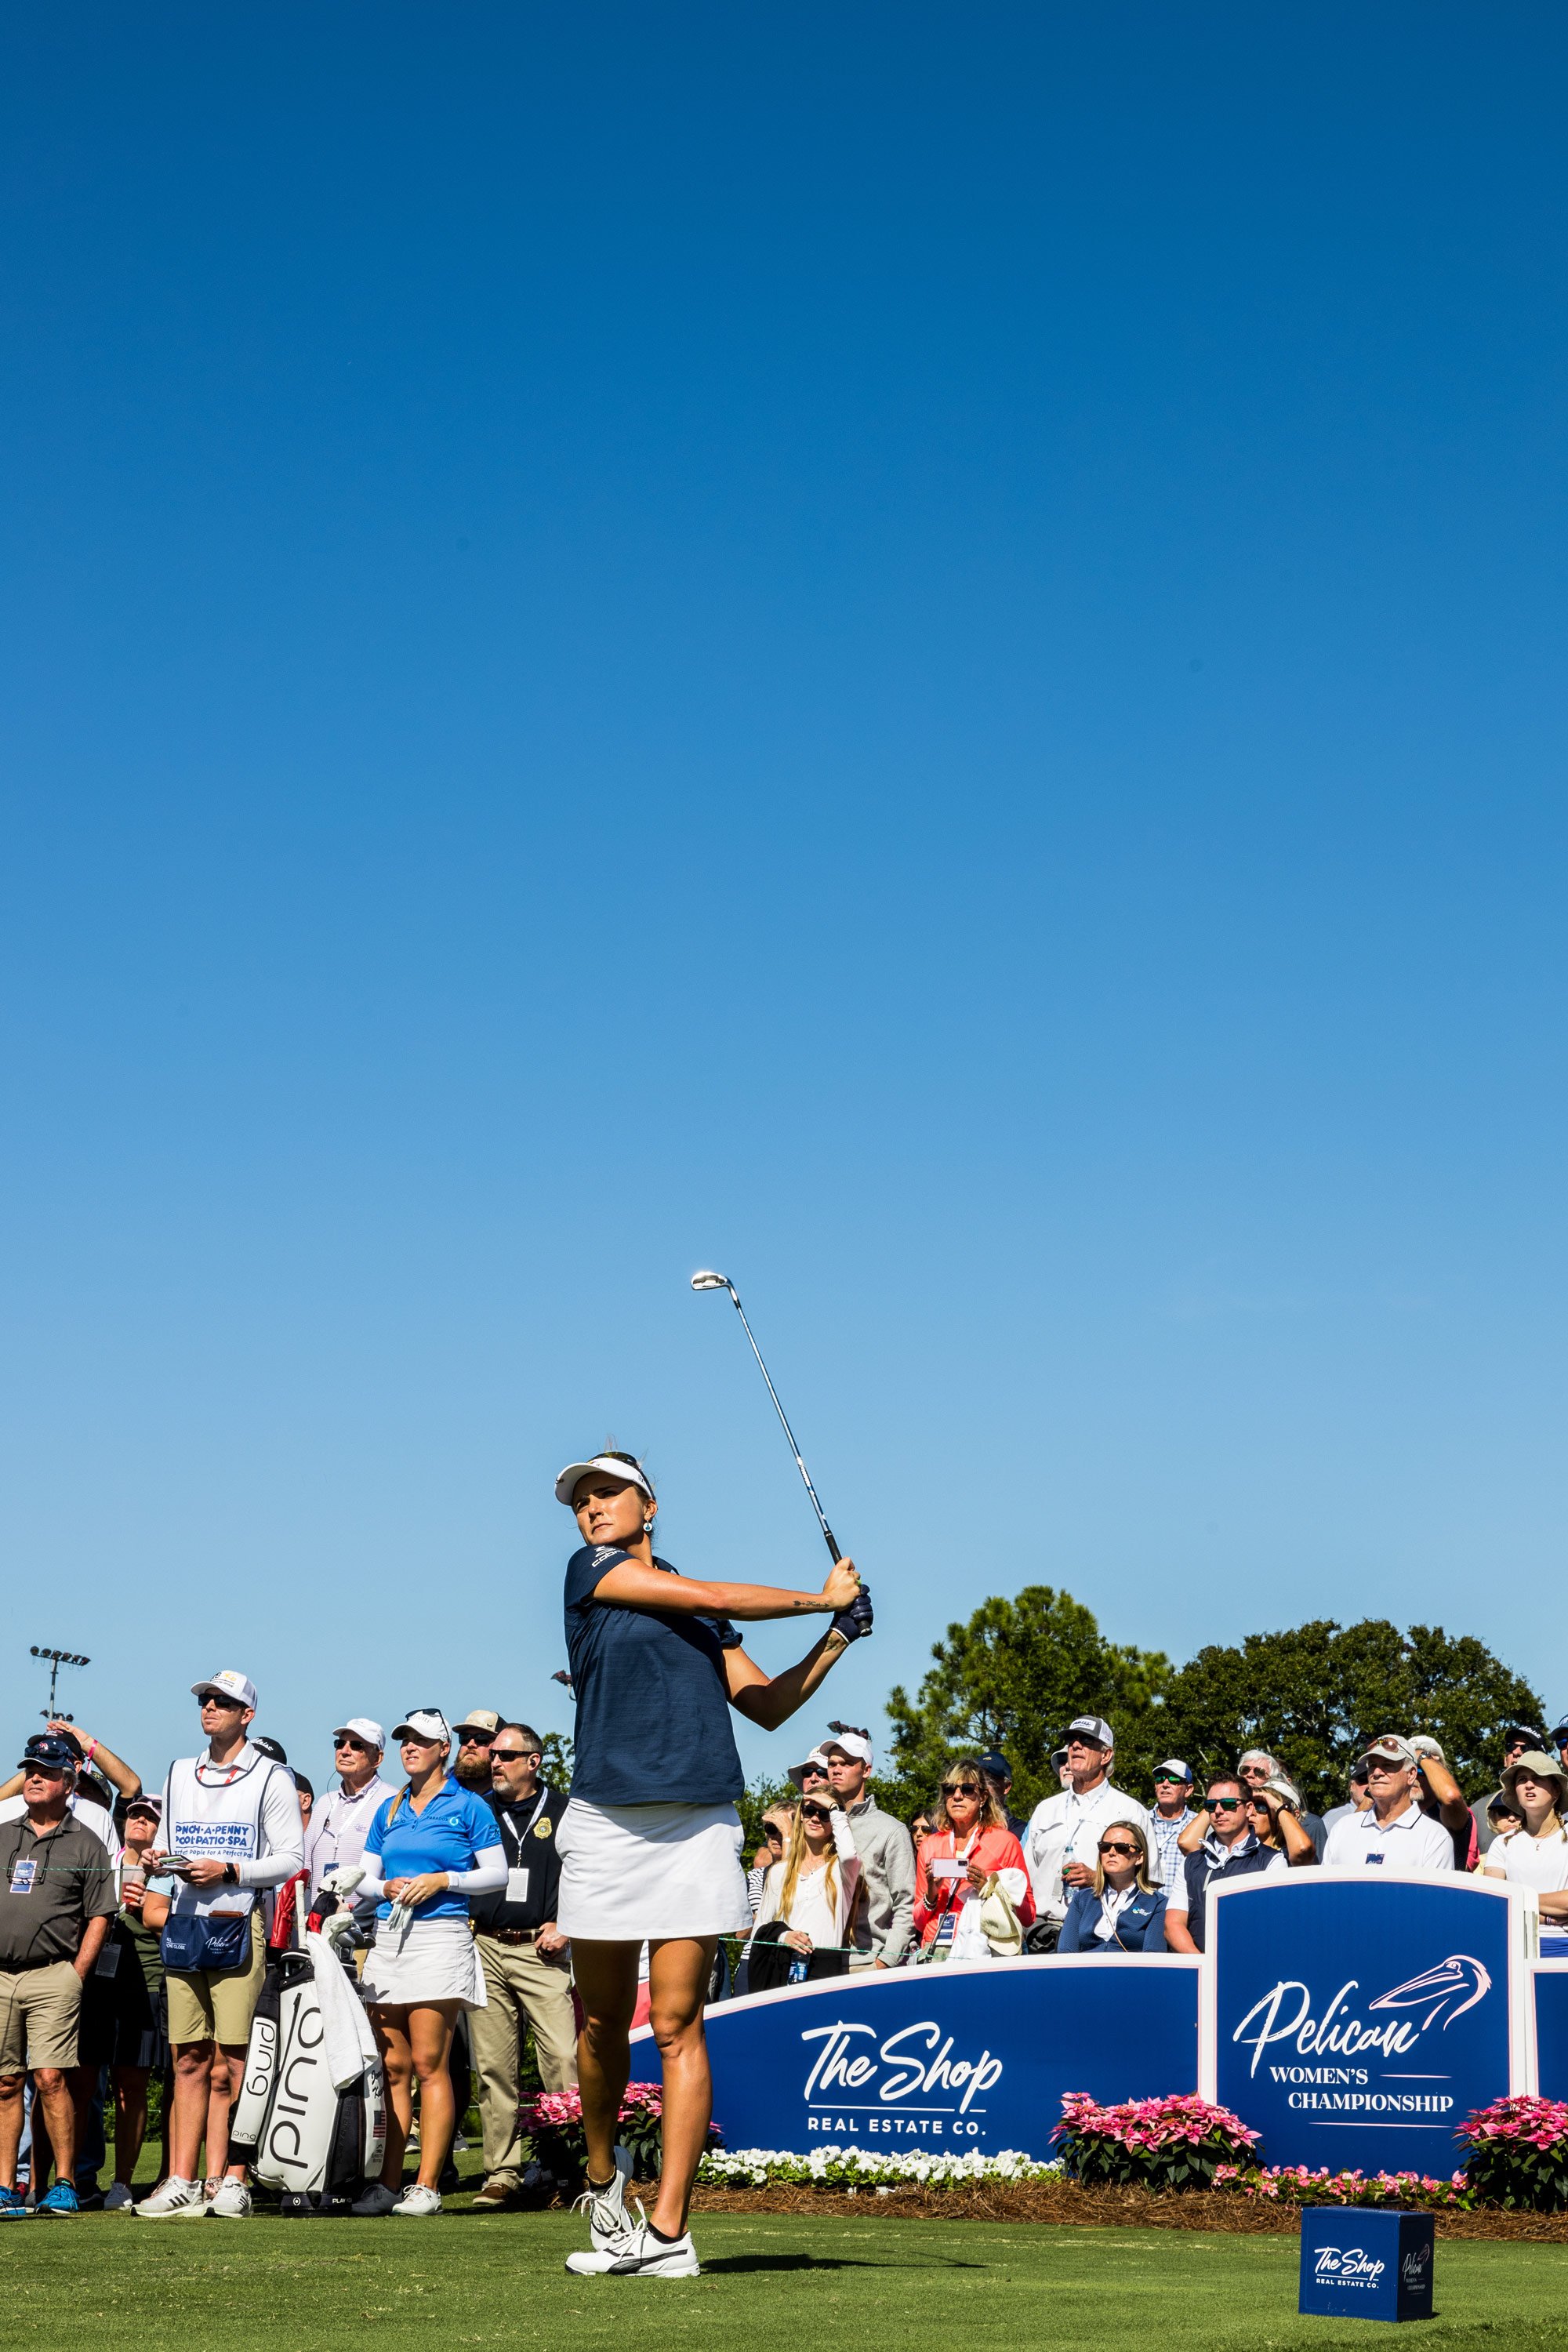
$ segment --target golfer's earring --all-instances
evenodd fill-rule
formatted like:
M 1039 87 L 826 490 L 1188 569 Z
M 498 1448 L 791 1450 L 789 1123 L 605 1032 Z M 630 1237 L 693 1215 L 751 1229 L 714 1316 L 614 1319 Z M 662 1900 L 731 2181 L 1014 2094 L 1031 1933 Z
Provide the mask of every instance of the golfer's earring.
M 651 1533 L 655 1523 L 653 1517 L 649 1517 L 645 1518 L 642 1524 L 642 1530 L 645 1536 Z

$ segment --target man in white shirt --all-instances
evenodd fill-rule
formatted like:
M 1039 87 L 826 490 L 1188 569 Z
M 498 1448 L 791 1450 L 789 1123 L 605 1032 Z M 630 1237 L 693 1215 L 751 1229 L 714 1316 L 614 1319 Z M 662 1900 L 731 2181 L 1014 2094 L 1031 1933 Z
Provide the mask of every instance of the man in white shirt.
M 1074 1719 L 1067 1733 L 1066 1759 L 1068 1781 L 1057 1794 L 1042 1800 L 1031 1816 L 1024 1843 L 1038 1919 L 1061 1926 L 1073 1891 L 1094 1882 L 1100 1826 L 1109 1819 L 1133 1824 L 1152 1843 L 1147 1809 L 1111 1784 L 1115 1737 L 1106 1720 L 1086 1714 Z
M 169 2178 L 134 2210 L 148 2220 L 249 2218 L 251 2202 L 243 2163 L 229 2162 L 227 2116 L 239 2090 L 250 2027 L 264 1976 L 266 1936 L 257 1900 L 303 1867 L 303 1830 L 298 1796 L 288 1767 L 267 1758 L 247 1737 L 258 1704 L 255 1685 L 239 1671 L 226 1668 L 190 1687 L 201 1704 L 201 1727 L 209 1745 L 200 1755 L 172 1763 L 164 1786 L 160 1838 L 148 1874 L 171 1874 L 175 1882 L 164 1939 L 169 2039 L 174 2050 L 174 2075 Z M 219 1956 L 229 1938 L 237 1938 L 240 1964 Z M 169 1948 L 173 1938 L 190 1955 L 184 1967 L 177 1965 Z M 175 1860 L 173 1873 L 156 1872 L 163 1856 Z M 197 2169 L 203 2141 L 206 2149 L 205 2179 Z
M 1455 1868 L 1454 1839 L 1443 1822 L 1424 1813 L 1418 1801 L 1417 1758 L 1408 1743 L 1397 1735 L 1386 1735 L 1373 1742 L 1364 1754 L 1370 1802 L 1365 1810 L 1337 1821 L 1329 1834 L 1323 1863 L 1327 1868 L 1382 1868 L 1388 1875 L 1409 1878 L 1452 1874 Z
M 305 1841 L 305 1861 L 312 1906 L 324 1877 L 334 1869 L 360 1864 L 372 1822 L 381 1805 L 396 1794 L 395 1786 L 382 1777 L 380 1769 L 384 1749 L 384 1731 L 379 1723 L 369 1717 L 352 1717 L 333 1733 L 334 1759 L 340 1784 L 313 1809 Z

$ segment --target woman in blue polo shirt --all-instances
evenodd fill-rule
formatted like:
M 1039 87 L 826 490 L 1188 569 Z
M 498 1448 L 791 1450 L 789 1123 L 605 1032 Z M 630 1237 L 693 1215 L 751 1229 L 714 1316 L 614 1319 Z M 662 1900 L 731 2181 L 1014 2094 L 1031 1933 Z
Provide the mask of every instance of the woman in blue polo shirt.
M 440 2210 L 439 2179 L 456 2122 L 448 2062 L 458 2011 L 488 2003 L 469 1924 L 468 1897 L 504 1888 L 507 1866 L 495 1816 L 478 1796 L 461 1788 L 447 1770 L 452 1735 L 439 1709 L 415 1709 L 396 1731 L 408 1785 L 378 1809 L 367 1837 L 358 1895 L 379 1896 L 375 1941 L 366 1958 L 362 1988 L 386 2074 L 389 2098 L 383 2179 L 353 2205 L 356 2215 L 422 2218 Z M 421 2137 L 419 2179 L 399 2195 L 416 2075 L 421 2087 Z
M 700 2268 L 686 2226 L 691 2186 L 706 2137 L 712 2092 L 701 2014 L 719 1936 L 750 1927 L 736 1800 L 744 1787 L 730 1708 L 768 1729 L 784 1723 L 816 1688 L 848 1643 L 870 1627 L 870 1606 L 851 1560 L 836 1564 L 820 1593 L 688 1580 L 652 1552 L 657 1498 L 636 1458 L 608 1452 L 562 1471 L 555 1494 L 575 1514 L 584 1543 L 567 1563 L 564 1619 L 576 1706 L 574 1785 L 556 1840 L 562 1864 L 557 1921 L 572 1940 L 575 1985 L 586 2016 L 579 2053 L 592 2250 L 568 2258 L 570 2272 L 685 2277 Z M 652 2220 L 632 2223 L 624 2202 L 626 2156 L 616 2149 L 617 2115 L 630 2068 L 628 2032 L 638 1993 L 638 1955 L 649 1945 L 649 2001 L 663 2066 L 662 2167 Z M 761 1621 L 816 1612 L 830 1616 L 830 1628 L 798 1664 L 772 1679 L 746 1655 L 732 1619 Z

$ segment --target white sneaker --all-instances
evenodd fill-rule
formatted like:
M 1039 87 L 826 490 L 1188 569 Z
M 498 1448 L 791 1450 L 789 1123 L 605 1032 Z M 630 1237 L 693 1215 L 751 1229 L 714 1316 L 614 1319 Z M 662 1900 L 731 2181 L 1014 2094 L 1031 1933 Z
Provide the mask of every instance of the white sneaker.
M 243 2179 L 226 2178 L 220 2183 L 207 2209 L 213 2217 L 223 2219 L 252 2218 L 252 2200 L 250 2189 Z
M 442 2200 L 438 2191 L 416 2181 L 405 2189 L 390 2209 L 395 2217 L 424 2218 L 432 2216 L 441 2211 Z
M 626 2208 L 626 2191 L 632 2171 L 632 2158 L 625 2147 L 617 2146 L 614 2152 L 614 2174 L 611 2182 L 601 2187 L 588 2186 L 574 2202 L 574 2210 L 584 2210 L 588 2217 L 592 2248 L 596 2254 L 620 2243 L 633 2225 Z M 578 2258 L 572 2257 L 568 2263 L 569 2269 Z
M 116 2181 L 106 2193 L 103 2210 L 107 2212 L 122 2212 L 135 2210 L 132 2191 L 128 2184 Z
M 163 2182 L 153 2193 L 134 2205 L 136 2217 L 153 2220 L 205 2218 L 206 2207 L 204 2183 L 171 2177 Z
M 694 2277 L 700 2275 L 700 2265 L 689 2231 L 674 2242 L 657 2237 L 651 2228 L 645 2223 L 628 2232 L 616 2255 L 604 2268 L 602 2275 L 663 2277 Z
M 353 2215 L 359 2218 L 380 2218 L 391 2214 L 398 2202 L 395 2193 L 382 2183 L 376 2182 L 372 2185 L 362 2197 L 353 2203 L 350 2210 Z

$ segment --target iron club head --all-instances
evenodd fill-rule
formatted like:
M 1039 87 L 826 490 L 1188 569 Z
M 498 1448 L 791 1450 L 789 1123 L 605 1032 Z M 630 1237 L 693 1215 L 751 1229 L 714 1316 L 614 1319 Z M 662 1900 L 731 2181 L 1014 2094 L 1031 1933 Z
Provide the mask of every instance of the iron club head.
M 690 1286 L 695 1290 L 732 1289 L 727 1276 L 710 1270 L 703 1270 L 695 1273 L 690 1279 Z

